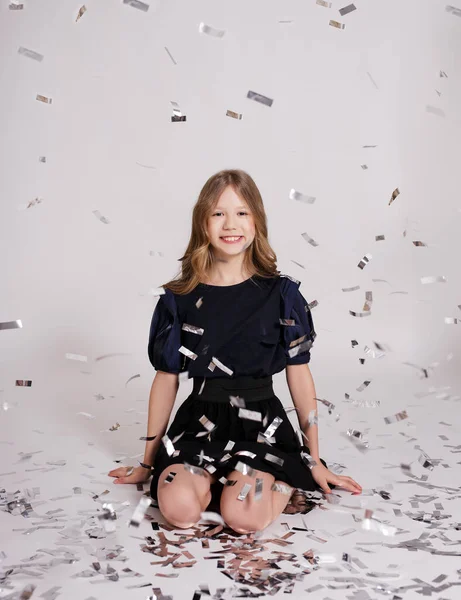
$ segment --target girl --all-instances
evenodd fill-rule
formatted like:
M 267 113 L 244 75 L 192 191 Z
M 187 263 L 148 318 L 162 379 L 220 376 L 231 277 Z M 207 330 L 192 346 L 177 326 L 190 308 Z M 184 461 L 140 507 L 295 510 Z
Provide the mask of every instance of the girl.
M 165 293 L 159 297 L 151 323 L 148 351 L 150 360 L 157 372 L 150 392 L 147 439 L 143 462 L 137 467 L 120 467 L 110 472 L 116 483 L 135 483 L 147 481 L 153 468 L 151 493 L 166 521 L 179 528 L 189 528 L 198 522 L 212 500 L 218 501 L 221 515 L 228 526 L 238 533 L 248 533 L 264 529 L 282 513 L 295 489 L 331 491 L 329 483 L 359 494 L 363 489 L 352 478 L 331 473 L 319 455 L 316 393 L 309 365 L 311 347 L 316 335 L 309 306 L 298 289 L 301 283 L 276 270 L 276 256 L 268 241 L 267 220 L 260 192 L 252 178 L 242 170 L 223 170 L 208 179 L 193 210 L 191 239 L 182 261 L 182 275 L 163 286 Z M 284 370 L 300 427 L 297 435 L 273 389 L 272 375 Z M 179 374 L 187 371 L 193 379 L 192 392 L 180 407 L 166 432 L 179 385 Z

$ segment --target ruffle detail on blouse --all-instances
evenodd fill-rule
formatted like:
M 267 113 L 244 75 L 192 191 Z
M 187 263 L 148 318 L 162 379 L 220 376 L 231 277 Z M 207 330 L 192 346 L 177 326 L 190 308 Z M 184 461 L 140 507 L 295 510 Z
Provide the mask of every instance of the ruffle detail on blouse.
M 151 322 L 148 346 L 148 355 L 151 363 L 157 371 L 162 371 L 179 374 L 181 370 L 182 354 L 178 351 L 181 346 L 181 325 L 179 319 L 177 307 L 173 292 L 165 287 L 165 294 L 160 296 L 154 311 Z
M 299 290 L 300 282 L 288 275 L 281 274 L 281 285 L 280 289 L 281 297 L 281 319 L 288 321 L 294 321 L 294 325 L 285 324 L 281 321 L 282 332 L 281 337 L 287 361 L 286 365 L 304 364 L 310 362 L 310 350 L 317 335 L 315 331 L 311 312 L 308 303 Z

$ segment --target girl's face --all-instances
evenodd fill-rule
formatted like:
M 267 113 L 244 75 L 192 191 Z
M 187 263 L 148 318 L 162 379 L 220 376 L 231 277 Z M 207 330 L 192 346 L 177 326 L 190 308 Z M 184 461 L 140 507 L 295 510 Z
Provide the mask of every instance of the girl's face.
M 255 228 L 254 219 L 248 206 L 244 200 L 236 194 L 232 187 L 228 186 L 221 195 L 207 222 L 207 231 L 209 239 L 218 257 L 233 255 L 244 253 L 254 240 L 255 234 Z M 223 237 L 240 237 L 237 241 L 230 243 L 225 241 Z

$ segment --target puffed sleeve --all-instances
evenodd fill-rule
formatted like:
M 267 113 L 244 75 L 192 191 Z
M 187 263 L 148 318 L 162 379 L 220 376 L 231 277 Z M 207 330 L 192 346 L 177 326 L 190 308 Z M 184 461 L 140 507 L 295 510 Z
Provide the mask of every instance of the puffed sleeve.
M 181 372 L 181 360 L 182 356 L 179 350 L 181 343 L 181 326 L 179 320 L 177 306 L 172 291 L 166 288 L 164 294 L 160 296 L 154 311 L 151 322 L 148 346 L 148 355 L 151 363 L 157 371 L 163 371 L 177 374 Z
M 299 290 L 300 282 L 286 276 L 282 276 L 281 281 L 281 335 L 282 345 L 285 351 L 286 361 L 286 365 L 292 365 L 309 363 L 310 359 L 310 349 L 317 335 L 315 331 L 311 312 L 307 302 Z

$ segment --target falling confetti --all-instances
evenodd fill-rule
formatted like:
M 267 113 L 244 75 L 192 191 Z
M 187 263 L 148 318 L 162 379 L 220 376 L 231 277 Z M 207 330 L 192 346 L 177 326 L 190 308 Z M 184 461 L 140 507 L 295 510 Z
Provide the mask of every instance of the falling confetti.
M 27 57 L 38 62 L 39 62 L 43 61 L 44 56 L 43 55 L 36 52 L 23 47 L 19 47 L 18 52 L 19 54 Z
M 74 22 L 78 22 L 83 15 L 86 11 L 87 10 L 85 5 L 81 5 L 83 6 L 80 8 L 76 18 L 76 21 Z
M 96 210 L 92 213 L 104 224 L 110 224 L 110 222 L 106 217 L 101 214 L 99 210 Z
M 273 103 L 273 99 L 271 99 L 267 97 L 252 91 L 248 91 L 247 96 L 247 98 L 253 100 L 257 102 L 265 105 L 271 107 Z
M 345 24 L 343 24 L 334 20 L 330 20 L 329 25 L 335 28 L 343 30 L 344 28 L 345 30 Z
M 350 4 L 343 8 L 339 9 L 339 12 L 341 16 L 344 16 L 349 13 L 356 10 L 356 8 L 354 4 Z
M 220 38 L 222 38 L 225 34 L 225 30 L 216 29 L 216 28 L 209 26 L 202 22 L 199 26 L 199 31 L 200 33 L 204 33 L 213 37 Z
M 149 5 L 139 0 L 123 0 L 123 4 L 128 5 L 139 10 L 143 12 L 147 12 L 149 9 Z
M 238 120 L 241 120 L 243 116 L 241 113 L 239 113 L 229 110 L 226 111 L 226 116 L 228 116 Z
M 294 200 L 309 204 L 313 204 L 315 202 L 316 198 L 311 196 L 306 195 L 299 192 L 292 188 L 289 194 L 289 199 Z
M 173 114 L 171 117 L 171 121 L 174 122 L 182 122 L 186 121 L 186 116 L 182 114 L 181 109 L 180 111 L 179 104 L 175 101 L 170 101 L 171 104 L 173 108 Z
M 43 103 L 50 104 L 52 103 L 52 98 L 49 98 L 45 96 L 38 94 L 37 93 L 36 99 L 41 102 Z

